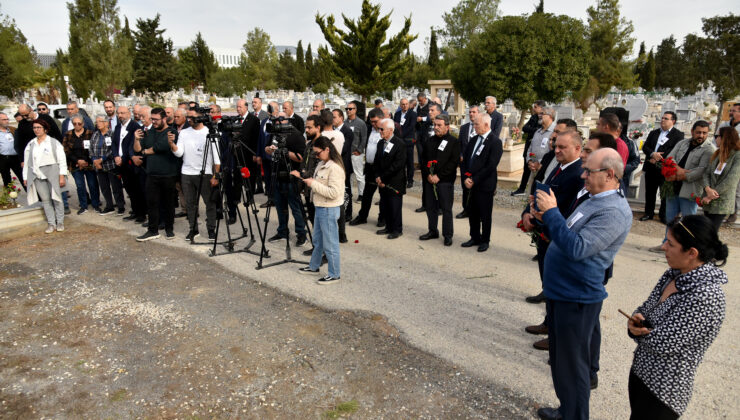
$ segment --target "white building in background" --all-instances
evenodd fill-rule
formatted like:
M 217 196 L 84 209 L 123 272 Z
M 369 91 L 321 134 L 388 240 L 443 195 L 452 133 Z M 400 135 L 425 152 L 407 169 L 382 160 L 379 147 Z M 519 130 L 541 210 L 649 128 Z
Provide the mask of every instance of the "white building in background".
M 219 67 L 223 68 L 227 68 L 238 67 L 242 53 L 242 51 L 238 49 L 212 48 L 214 55 Z

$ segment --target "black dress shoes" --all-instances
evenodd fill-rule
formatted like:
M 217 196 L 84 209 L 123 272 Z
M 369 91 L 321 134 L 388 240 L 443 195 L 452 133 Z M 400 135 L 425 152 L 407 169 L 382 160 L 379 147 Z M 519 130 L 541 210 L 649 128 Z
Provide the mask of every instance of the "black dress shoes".
M 349 222 L 350 226 L 354 226 L 367 223 L 367 219 L 363 219 L 358 216 L 359 217 L 357 217 L 353 219 Z
M 464 248 L 471 247 L 476 245 L 480 245 L 480 243 L 471 239 L 461 244 L 461 247 L 466 247 Z
M 236 216 L 229 216 L 227 222 L 228 225 L 232 225 L 236 223 Z
M 342 243 L 347 243 L 348 241 L 346 234 L 342 235 L 340 233 L 339 238 L 339 242 Z
M 644 215 L 638 220 L 643 221 L 652 220 L 654 216 L 650 215 Z
M 420 236 L 419 239 L 422 240 L 427 240 L 439 238 L 439 234 L 438 233 L 428 232 L 427 233 Z
M 545 301 L 545 297 L 543 291 L 538 294 L 533 296 L 529 296 L 525 298 L 525 302 L 536 304 L 541 303 Z
M 537 414 L 540 419 L 545 420 L 559 420 L 563 419 L 563 418 L 558 409 L 549 407 L 545 407 L 538 409 Z
M 452 238 L 445 238 L 444 241 L 444 246 L 451 246 L 453 241 L 452 242 Z
M 381 229 L 376 231 L 376 234 L 380 235 L 389 234 L 390 232 L 386 229 Z
M 529 326 L 525 327 L 525 331 L 528 333 L 536 335 L 544 335 L 548 334 L 548 330 L 547 326 L 543 323 L 542 324 Z
M 395 239 L 403 235 L 402 234 L 402 233 L 397 232 L 393 232 L 388 234 L 387 239 Z
M 418 208 L 414 211 L 417 213 L 425 212 L 426 210 L 427 209 L 423 206 Z
M 466 218 L 468 217 L 468 213 L 464 210 L 463 211 L 459 213 L 455 216 L 457 219 L 461 219 Z
M 477 251 L 480 252 L 484 252 L 488 250 L 489 248 L 489 243 L 482 243 L 478 246 Z
M 386 225 L 385 221 L 380 220 L 376 223 L 376 227 L 385 227 Z

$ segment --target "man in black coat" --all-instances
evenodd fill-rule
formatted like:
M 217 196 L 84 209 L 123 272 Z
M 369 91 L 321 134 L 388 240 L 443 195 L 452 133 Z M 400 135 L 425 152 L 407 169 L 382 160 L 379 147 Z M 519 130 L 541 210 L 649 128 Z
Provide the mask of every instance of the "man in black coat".
M 668 155 L 677 143 L 684 138 L 684 133 L 674 127 L 676 120 L 676 113 L 669 111 L 663 114 L 660 124 L 660 128 L 651 131 L 643 145 L 643 151 L 646 159 L 643 165 L 643 171 L 645 175 L 645 214 L 639 220 L 644 221 L 653 219 L 656 198 L 656 194 L 661 187 L 665 180 L 657 163 Z M 662 222 L 665 222 L 665 200 L 661 200 L 659 212 L 659 217 Z
M 462 170 L 465 188 L 470 190 L 470 202 L 468 207 L 470 231 L 470 239 L 460 246 L 467 247 L 478 246 L 478 252 L 485 252 L 489 247 L 492 219 L 493 199 L 497 184 L 497 167 L 503 152 L 502 141 L 491 132 L 491 120 L 489 115 L 483 114 L 474 122 L 474 127 L 478 135 L 469 142 L 463 157 Z
M 422 125 L 422 129 L 418 133 L 417 144 L 421 144 L 422 154 L 419 159 L 419 163 L 420 167 L 425 164 L 424 155 L 426 144 L 435 134 L 434 129 L 434 121 L 436 117 L 442 113 L 442 109 L 440 105 L 432 102 L 429 106 L 427 120 Z M 420 213 L 426 211 L 425 205 L 427 201 L 427 190 L 426 185 L 428 182 L 426 178 L 422 175 L 422 202 L 420 207 L 415 210 L 415 212 Z
M 289 122 L 300 132 L 303 133 L 305 130 L 305 122 L 301 116 L 294 113 L 294 107 L 292 101 L 285 101 L 282 106 L 284 111 L 288 117 Z
M 417 115 L 416 120 L 416 146 L 418 159 L 420 163 L 423 157 L 422 154 L 423 146 L 420 141 L 421 133 L 424 129 L 423 124 L 429 120 L 429 109 L 430 103 L 424 92 L 419 92 L 417 95 L 417 105 L 414 111 Z
M 351 159 L 352 153 L 352 144 L 354 140 L 354 133 L 348 126 L 344 124 L 344 114 L 342 110 L 338 108 L 332 111 L 333 117 L 333 125 L 334 129 L 341 132 L 344 137 L 343 149 L 340 151 L 345 171 L 345 203 L 341 206 L 339 226 L 339 237 L 340 243 L 347 243 L 345 228 L 345 222 L 349 222 L 352 217 L 352 201 L 351 181 L 350 176 L 353 172 Z
M 454 184 L 456 177 L 460 154 L 460 142 L 449 133 L 449 115 L 437 115 L 433 121 L 435 135 L 427 141 L 427 146 L 424 150 L 424 160 L 420 163 L 422 178 L 427 181 L 423 185 L 427 189 L 425 207 L 428 220 L 428 232 L 420 236 L 419 240 L 427 240 L 440 237 L 437 229 L 439 210 L 442 211 L 443 219 L 442 228 L 445 246 L 452 245 L 453 227 L 452 205 L 454 198 Z
M 385 118 L 380 124 L 380 132 L 382 140 L 378 144 L 374 164 L 375 181 L 380 191 L 380 211 L 384 216 L 386 227 L 376 232 L 378 234 L 387 234 L 387 239 L 395 239 L 402 235 L 402 198 L 406 191 L 406 174 L 405 170 L 406 150 L 403 140 L 394 135 L 394 121 Z
M 124 220 L 134 220 L 140 223 L 146 219 L 147 211 L 146 203 L 144 193 L 136 171 L 135 166 L 131 159 L 135 154 L 133 148 L 135 132 L 141 127 L 136 122 L 131 119 L 131 113 L 128 108 L 124 106 L 120 106 L 117 111 L 117 115 L 119 123 L 114 130 L 112 140 L 112 155 L 117 169 L 121 175 L 123 186 L 129 196 L 132 214 L 124 218 Z
M 538 100 L 533 104 L 530 118 L 522 128 L 522 135 L 525 139 L 525 146 L 523 152 L 524 163 L 522 177 L 518 189 L 512 192 L 511 195 L 521 195 L 525 193 L 526 185 L 530 176 L 530 171 L 528 163 L 527 155 L 532 139 L 539 128 L 541 124 L 540 120 L 544 107 L 546 107 L 546 102 L 542 100 Z
M 404 97 L 400 102 L 400 109 L 394 114 L 393 121 L 401 126 L 401 137 L 404 141 L 406 146 L 406 156 L 407 160 L 406 164 L 407 174 L 407 187 L 409 188 L 413 187 L 414 166 L 414 157 L 413 153 L 416 122 L 416 113 L 412 110 L 409 109 L 409 101 Z
M 497 99 L 493 96 L 487 96 L 485 99 L 485 107 L 486 113 L 490 116 L 491 120 L 490 128 L 492 132 L 496 138 L 500 138 L 500 133 L 502 129 L 503 125 L 503 115 L 496 110 L 497 104 Z
M 255 192 L 257 188 L 256 181 L 260 173 L 261 159 L 257 153 L 259 145 L 260 126 L 261 120 L 252 113 L 248 112 L 248 106 L 245 99 L 239 99 L 236 106 L 239 119 L 242 125 L 239 141 L 248 147 L 242 149 L 242 153 L 238 154 L 236 163 L 237 167 L 246 166 L 253 176 L 248 177 L 252 192 Z M 236 177 L 235 181 L 240 178 Z
M 474 137 L 476 134 L 473 124 L 476 119 L 480 114 L 480 110 L 478 105 L 472 105 L 469 109 L 469 116 L 470 122 L 464 124 L 460 127 L 458 140 L 460 144 L 460 164 L 463 160 L 463 154 L 466 149 L 470 139 Z M 464 185 L 464 177 L 461 176 L 462 196 L 462 202 L 463 210 L 454 217 L 460 219 L 468 217 L 467 207 L 469 191 Z

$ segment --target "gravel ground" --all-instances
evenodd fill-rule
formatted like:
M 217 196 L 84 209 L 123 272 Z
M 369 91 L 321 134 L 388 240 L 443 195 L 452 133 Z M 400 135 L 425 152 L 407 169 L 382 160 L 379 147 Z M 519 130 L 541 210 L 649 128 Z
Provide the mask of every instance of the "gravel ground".
M 538 337 L 524 333 L 524 326 L 541 322 L 545 306 L 526 304 L 523 297 L 539 292 L 540 284 L 528 237 L 515 228 L 523 198 L 514 198 L 502 187 L 496 197 L 491 248 L 486 254 L 460 248 L 459 244 L 467 239 L 467 221 L 456 219 L 454 243 L 451 248 L 443 247 L 441 241 L 419 242 L 417 237 L 426 231 L 426 217 L 412 211 L 419 206 L 419 182 L 403 200 L 404 236 L 394 241 L 375 235 L 376 209 L 371 210 L 369 224 L 348 228 L 349 243 L 342 245 L 342 281 L 324 288 L 296 274 L 297 264 L 286 264 L 264 270 L 255 270 L 256 257 L 248 254 L 220 255 L 209 260 L 260 283 L 330 311 L 371 312 L 383 317 L 397 330 L 402 341 L 460 367 L 465 376 L 485 381 L 497 389 L 511 389 L 513 395 L 530 402 L 522 413 L 532 419 L 536 406 L 556 404 L 546 354 L 530 347 Z M 625 322 L 616 309 L 631 311 L 644 300 L 667 267 L 663 255 L 650 253 L 646 249 L 660 243 L 665 227 L 657 222 L 636 222 L 615 262 L 615 274 L 607 289 L 610 295 L 604 304 L 600 319 L 603 331 L 599 387 L 591 396 L 591 417 L 595 419 L 625 418 L 629 416 L 627 381 L 634 343 L 626 334 Z M 740 373 L 737 344 L 731 338 L 740 326 L 740 317 L 734 309 L 740 305 L 740 288 L 735 281 L 739 274 L 737 229 L 723 228 L 721 235 L 731 246 L 730 261 L 725 268 L 731 282 L 725 286 L 728 311 L 724 325 L 698 372 L 693 398 L 685 417 L 704 419 L 727 418 L 740 409 L 740 390 L 735 379 Z M 131 235 L 142 233 L 144 229 L 116 218 L 86 214 L 71 220 L 123 229 Z M 180 239 L 175 241 L 158 241 L 191 255 L 206 255 L 206 246 L 188 246 Z M 274 260 L 284 258 L 283 244 L 268 244 Z M 179 218 L 175 229 L 180 238 L 186 233 L 184 223 Z M 275 224 L 272 220 L 267 235 L 274 234 Z M 459 199 L 452 211 L 460 212 Z M 432 418 L 450 416 L 432 413 Z

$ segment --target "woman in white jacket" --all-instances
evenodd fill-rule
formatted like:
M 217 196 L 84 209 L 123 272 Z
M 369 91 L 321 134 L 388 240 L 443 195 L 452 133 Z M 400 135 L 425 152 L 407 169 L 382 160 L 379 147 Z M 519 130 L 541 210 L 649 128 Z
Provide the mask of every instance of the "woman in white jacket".
M 340 280 L 340 266 L 339 237 L 337 220 L 339 216 L 340 208 L 344 200 L 344 191 L 345 173 L 341 156 L 329 138 L 321 136 L 313 144 L 312 148 L 319 162 L 314 172 L 313 177 L 302 180 L 311 190 L 311 198 L 315 207 L 313 242 L 314 248 L 309 266 L 299 269 L 301 273 L 318 274 L 323 254 L 327 256 L 328 266 L 328 274 L 318 280 L 318 284 L 327 284 Z M 299 171 L 292 171 L 291 175 L 301 178 Z

